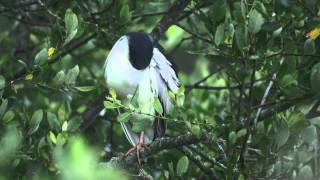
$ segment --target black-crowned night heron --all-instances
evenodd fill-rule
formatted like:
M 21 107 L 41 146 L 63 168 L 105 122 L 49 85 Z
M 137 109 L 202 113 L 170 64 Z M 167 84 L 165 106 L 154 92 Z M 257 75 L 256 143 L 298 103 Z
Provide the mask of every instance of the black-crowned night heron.
M 154 41 L 152 37 L 146 33 L 138 32 L 131 32 L 126 35 L 122 36 L 114 45 L 108 55 L 105 66 L 105 74 L 104 74 L 108 88 L 113 88 L 122 102 L 128 103 L 128 97 L 135 97 L 139 108 L 139 113 L 134 113 L 129 117 L 129 121 L 121 124 L 121 125 L 128 140 L 134 147 L 129 150 L 127 154 L 137 149 L 137 156 L 139 161 L 139 149 L 146 144 L 150 144 L 155 138 L 163 137 L 165 130 L 165 124 L 163 120 L 157 116 L 157 113 L 153 105 L 154 98 L 158 98 L 160 101 L 163 109 L 163 113 L 168 113 L 172 105 L 171 100 L 168 95 L 169 90 L 176 94 L 178 87 L 178 81 L 175 63 L 163 53 L 163 49 L 158 43 Z M 134 132 L 132 129 L 133 124 L 138 120 L 148 119 L 152 122 L 150 125 L 140 132 Z

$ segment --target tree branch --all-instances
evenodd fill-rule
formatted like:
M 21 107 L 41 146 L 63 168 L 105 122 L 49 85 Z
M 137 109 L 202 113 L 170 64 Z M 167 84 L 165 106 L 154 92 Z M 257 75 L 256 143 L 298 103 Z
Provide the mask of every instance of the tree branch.
M 272 76 L 272 78 L 269 83 L 265 91 L 261 101 L 260 105 L 265 103 L 271 89 L 275 80 L 276 80 L 277 74 L 278 73 L 274 73 Z M 261 106 L 257 111 L 256 115 L 254 119 L 254 125 L 256 126 L 257 121 L 260 115 L 262 108 Z M 282 57 L 280 61 L 280 67 L 284 61 L 284 57 Z
M 155 40 L 157 40 L 161 37 L 160 36 L 164 34 L 164 33 L 171 24 L 173 24 L 179 20 L 180 14 L 187 6 L 191 1 L 192 0 L 177 0 L 169 9 L 167 14 L 164 15 L 158 24 L 153 30 L 151 33 L 151 34 Z
M 257 122 L 263 121 L 264 120 L 280 112 L 286 111 L 287 110 L 292 107 L 302 104 L 311 100 L 314 99 L 315 95 L 313 94 L 306 94 L 306 95 L 294 99 L 289 101 L 281 102 L 273 104 L 272 107 L 261 110 L 259 118 L 258 117 Z M 243 126 L 245 125 L 239 125 L 238 128 L 238 130 L 245 127 Z M 253 119 L 257 116 L 254 114 L 250 117 Z M 250 124 L 252 126 L 254 122 L 252 120 Z
M 190 145 L 186 147 L 190 148 L 189 149 L 199 155 L 204 159 L 209 162 L 213 165 L 216 165 L 220 167 L 221 168 L 226 169 L 227 167 L 223 164 L 221 163 L 213 157 L 209 156 L 206 151 L 205 152 L 203 148 L 199 148 L 198 146 L 194 145 Z
M 150 150 L 142 149 L 140 152 L 142 157 L 147 157 L 155 154 L 165 149 L 169 149 L 174 148 L 181 147 L 185 145 L 195 144 L 196 143 L 208 141 L 210 139 L 210 135 L 206 133 L 205 133 L 198 137 L 194 135 L 190 134 L 183 135 L 175 137 L 171 137 L 163 138 L 156 140 L 152 143 L 150 144 L 149 149 Z M 138 162 L 134 153 L 132 153 L 127 156 L 126 156 L 122 154 L 116 157 L 113 157 L 108 163 L 114 167 L 118 167 L 129 170 L 129 171 L 134 172 L 137 170 L 135 165 L 134 167 L 133 165 L 138 163 Z

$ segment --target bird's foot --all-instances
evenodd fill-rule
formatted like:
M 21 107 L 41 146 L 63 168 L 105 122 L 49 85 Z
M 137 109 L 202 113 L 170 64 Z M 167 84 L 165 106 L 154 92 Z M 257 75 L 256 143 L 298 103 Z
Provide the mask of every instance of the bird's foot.
M 129 149 L 125 155 L 126 156 L 135 151 L 137 159 L 140 165 L 141 163 L 141 158 L 140 160 L 141 154 L 140 156 L 140 151 L 142 147 L 146 149 L 150 149 L 149 148 L 147 145 L 140 143 L 139 143 L 133 147 Z
M 140 164 L 141 164 L 140 153 L 141 148 L 143 147 L 145 149 L 150 150 L 150 148 L 146 145 L 144 143 L 144 132 L 141 132 L 140 136 L 139 143 L 137 144 L 133 147 L 129 149 L 125 155 L 126 156 L 135 151 L 136 151 L 136 156 L 139 163 Z

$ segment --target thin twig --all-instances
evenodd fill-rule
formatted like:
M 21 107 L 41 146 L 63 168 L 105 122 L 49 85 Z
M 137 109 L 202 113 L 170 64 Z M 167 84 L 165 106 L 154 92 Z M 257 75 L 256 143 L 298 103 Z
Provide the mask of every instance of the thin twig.
M 192 0 L 177 0 L 169 9 L 167 14 L 164 15 L 156 27 L 156 28 L 153 29 L 152 33 L 151 33 L 154 39 L 157 40 L 162 36 L 169 26 L 179 21 L 180 14 L 187 6 L 191 1 Z
M 187 88 L 189 89 L 186 89 L 186 94 L 190 92 L 191 90 L 199 85 L 203 82 L 204 82 L 210 78 L 212 76 L 217 73 L 221 71 L 224 67 L 220 67 L 218 68 L 214 71 L 209 74 L 203 78 L 197 81 L 192 85 Z
M 176 23 L 176 25 L 191 35 L 196 38 L 203 41 L 208 43 L 211 44 L 212 44 L 212 41 L 203 37 L 198 35 L 198 34 L 193 32 L 189 30 L 185 27 L 182 25 L 178 23 Z
M 200 85 L 195 85 L 197 86 L 191 85 L 185 85 L 183 86 L 187 89 L 191 88 L 196 89 L 212 90 L 236 90 L 241 88 L 241 85 L 229 86 L 216 86 Z M 249 88 L 249 86 L 244 86 L 244 88 Z
M 277 72 L 275 72 L 272 76 L 272 77 L 265 91 L 261 101 L 260 105 L 264 104 L 266 102 L 267 98 L 277 76 Z M 254 119 L 254 126 L 256 126 L 258 120 L 261 112 L 262 111 L 262 107 L 260 107 L 257 111 L 256 115 Z M 285 58 L 283 56 L 280 61 L 280 67 L 283 63 Z
M 46 9 L 47 12 L 52 16 L 61 21 L 64 21 L 61 17 L 56 14 L 49 9 L 44 2 L 41 1 L 43 0 L 38 0 L 36 1 L 40 4 L 39 5 Z
M 163 15 L 169 12 L 167 11 L 164 11 L 160 12 L 148 13 L 133 15 L 132 18 L 135 19 L 140 17 L 144 18 L 145 17 L 151 17 L 156 16 Z

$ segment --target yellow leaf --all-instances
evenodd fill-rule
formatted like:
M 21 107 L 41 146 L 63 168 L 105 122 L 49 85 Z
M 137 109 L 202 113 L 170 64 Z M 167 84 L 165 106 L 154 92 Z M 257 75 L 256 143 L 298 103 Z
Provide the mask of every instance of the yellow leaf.
M 29 74 L 25 76 L 25 80 L 32 80 L 33 78 L 33 74 Z
M 320 27 L 317 27 L 315 28 L 306 35 L 307 37 L 313 40 L 317 39 L 320 34 Z
M 48 49 L 48 59 L 51 59 L 54 54 L 56 49 L 52 47 Z

